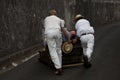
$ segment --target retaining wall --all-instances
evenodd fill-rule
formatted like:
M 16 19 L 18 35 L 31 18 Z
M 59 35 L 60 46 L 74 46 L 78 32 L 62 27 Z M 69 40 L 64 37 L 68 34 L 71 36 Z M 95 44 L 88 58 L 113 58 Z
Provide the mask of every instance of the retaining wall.
M 70 29 L 74 29 L 74 23 L 73 21 L 75 14 L 80 13 L 88 19 L 94 27 L 97 27 L 104 24 L 108 24 L 112 22 L 119 21 L 120 19 L 120 1 L 118 0 L 0 0 L 0 63 L 8 59 L 10 59 L 14 56 L 18 55 L 29 54 L 29 52 L 26 53 L 26 51 L 32 50 L 34 49 L 38 50 L 43 48 L 43 41 L 42 37 L 43 29 L 43 22 L 44 18 L 48 15 L 48 11 L 51 9 L 56 9 L 58 13 L 58 16 L 65 20 L 66 22 L 66 26 Z

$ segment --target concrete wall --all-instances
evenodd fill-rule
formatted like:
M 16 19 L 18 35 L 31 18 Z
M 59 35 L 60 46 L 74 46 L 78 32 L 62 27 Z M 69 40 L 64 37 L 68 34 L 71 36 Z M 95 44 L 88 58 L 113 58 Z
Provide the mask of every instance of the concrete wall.
M 72 20 L 74 19 L 75 14 L 80 13 L 86 17 L 90 21 L 92 25 L 101 25 L 105 23 L 109 23 L 120 20 L 120 1 L 118 0 L 0 0 L 0 62 L 5 60 L 6 59 L 16 55 L 17 54 L 26 54 L 25 52 L 34 48 L 38 48 L 36 49 L 43 47 L 42 33 L 43 31 L 43 22 L 44 18 L 48 15 L 48 11 L 51 9 L 56 9 L 58 13 L 58 16 L 62 18 L 66 21 L 66 24 L 69 29 L 73 29 L 74 23 Z

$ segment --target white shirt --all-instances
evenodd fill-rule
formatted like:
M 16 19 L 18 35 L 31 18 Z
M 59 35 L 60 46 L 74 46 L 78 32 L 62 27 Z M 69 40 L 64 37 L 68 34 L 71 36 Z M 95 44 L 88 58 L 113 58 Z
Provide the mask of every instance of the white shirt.
M 53 15 L 46 17 L 44 21 L 45 34 L 49 33 L 49 31 L 55 31 L 53 30 L 57 29 L 61 30 L 61 27 L 64 27 L 64 23 L 63 20 L 58 17 L 54 15 Z
M 77 21 L 75 25 L 76 30 L 77 32 L 77 36 L 81 37 L 82 34 L 87 33 L 94 33 L 94 30 L 92 26 L 91 28 L 89 21 L 85 19 L 81 19 Z

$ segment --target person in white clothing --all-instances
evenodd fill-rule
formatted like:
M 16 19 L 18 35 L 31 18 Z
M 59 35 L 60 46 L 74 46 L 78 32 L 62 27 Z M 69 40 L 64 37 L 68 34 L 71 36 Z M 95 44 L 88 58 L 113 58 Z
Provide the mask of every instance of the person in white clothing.
M 61 49 L 62 41 L 62 31 L 66 37 L 69 43 L 70 41 L 69 37 L 64 28 L 64 21 L 60 18 L 56 16 L 57 14 L 58 13 L 54 10 L 50 10 L 49 12 L 49 16 L 46 17 L 44 21 L 45 35 L 49 51 L 51 58 L 55 66 L 56 70 L 55 74 L 59 75 L 60 73 L 61 75 L 62 69 L 62 53 Z
M 76 15 L 74 20 L 75 22 L 75 27 L 77 34 L 77 35 L 80 39 L 83 50 L 83 55 L 84 63 L 84 67 L 89 68 L 91 67 L 91 61 L 90 63 L 91 59 L 91 56 L 93 52 L 94 42 L 94 30 L 92 26 L 91 26 L 89 21 L 88 20 L 84 18 L 85 17 L 80 14 L 79 14 L 77 15 Z

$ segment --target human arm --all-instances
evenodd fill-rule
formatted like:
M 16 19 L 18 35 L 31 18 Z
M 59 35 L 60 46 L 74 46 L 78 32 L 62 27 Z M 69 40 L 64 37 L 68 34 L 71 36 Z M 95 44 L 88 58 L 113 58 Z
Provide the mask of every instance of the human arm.
M 66 38 L 69 43 L 71 42 L 70 38 L 67 32 L 64 27 L 61 27 L 61 31 L 62 31 Z

